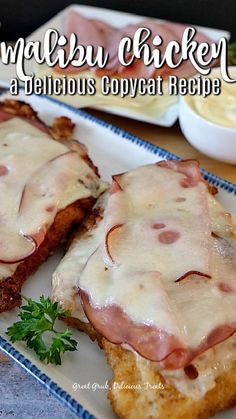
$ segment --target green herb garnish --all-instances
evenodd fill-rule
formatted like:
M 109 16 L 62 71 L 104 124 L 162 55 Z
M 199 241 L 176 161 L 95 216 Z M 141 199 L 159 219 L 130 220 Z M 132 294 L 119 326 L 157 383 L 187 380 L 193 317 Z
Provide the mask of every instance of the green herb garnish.
M 40 302 L 35 302 L 30 298 L 22 297 L 27 301 L 27 305 L 21 307 L 21 310 L 18 316 L 21 320 L 15 323 L 7 329 L 6 333 L 10 338 L 11 342 L 24 341 L 29 348 L 33 349 L 41 361 L 52 364 L 61 365 L 61 355 L 67 351 L 75 351 L 77 347 L 77 342 L 72 337 L 72 332 L 68 329 L 62 332 L 56 331 L 54 327 L 56 319 L 70 316 L 69 312 L 64 310 L 59 307 L 57 302 L 53 302 L 48 298 L 41 296 L 40 298 Z
M 236 65 L 236 42 L 234 42 L 229 45 L 229 55 L 228 53 L 229 57 L 228 56 L 229 60 L 228 59 L 229 63 L 227 64 L 232 65 Z

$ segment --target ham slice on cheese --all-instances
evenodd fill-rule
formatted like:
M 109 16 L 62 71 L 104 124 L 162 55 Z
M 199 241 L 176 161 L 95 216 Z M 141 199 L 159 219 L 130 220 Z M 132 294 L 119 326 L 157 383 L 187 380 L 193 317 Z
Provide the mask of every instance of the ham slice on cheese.
M 94 53 L 95 55 L 99 46 L 104 47 L 107 45 L 107 38 L 108 36 L 112 39 L 115 29 L 110 26 L 104 22 L 98 20 L 88 19 L 80 14 L 73 11 L 70 11 L 66 16 L 63 34 L 67 37 L 68 41 L 70 38 L 70 36 L 73 32 L 77 37 L 77 43 L 87 48 L 90 44 L 94 49 Z M 66 73 L 68 74 L 77 72 L 84 71 L 89 68 L 87 63 L 80 67 L 74 67 L 71 63 L 66 69 L 62 69 L 58 66 L 55 67 L 55 70 L 60 73 Z M 69 52 L 69 44 L 66 45 L 66 51 Z M 78 54 L 75 54 L 74 60 L 78 59 Z
M 127 345 L 143 357 L 159 363 L 164 368 L 182 368 L 189 364 L 195 357 L 232 335 L 236 329 L 236 254 L 234 221 L 209 192 L 207 186 L 201 175 L 198 163 L 194 161 L 169 161 L 137 168 L 129 172 L 113 177 L 113 182 L 104 217 L 100 244 L 87 260 L 79 279 L 80 296 L 87 318 L 101 334 L 113 343 Z
M 0 199 L 1 203 L 0 214 L 0 278 L 3 279 L 12 275 L 18 263 L 24 260 L 34 253 L 43 241 L 48 230 L 52 224 L 57 213 L 77 200 L 99 195 L 102 184 L 99 178 L 80 155 L 82 153 L 80 144 L 78 143 L 77 151 L 71 150 L 62 142 L 54 141 L 50 134 L 50 129 L 37 116 L 29 105 L 18 102 L 5 101 L 0 103 Z
M 78 39 L 78 43 L 87 47 L 92 44 L 95 54 L 99 46 L 103 47 L 105 52 L 109 54 L 109 59 L 107 65 L 101 69 L 97 67 L 91 69 L 92 72 L 96 72 L 98 76 L 106 75 L 119 76 L 117 77 L 148 78 L 155 77 L 159 75 L 166 79 L 170 75 L 175 75 L 181 77 L 189 77 L 196 74 L 196 70 L 189 60 L 184 61 L 177 69 L 171 69 L 166 65 L 159 69 L 156 69 L 153 64 L 145 66 L 142 58 L 136 60 L 128 67 L 123 66 L 119 63 L 118 56 L 118 50 L 121 39 L 127 36 L 132 38 L 137 30 L 142 27 L 148 29 L 152 32 L 146 42 L 152 51 L 155 47 L 153 43 L 153 38 L 159 35 L 162 41 L 158 47 L 163 55 L 169 42 L 174 40 L 181 43 L 184 31 L 188 26 L 171 22 L 158 22 L 153 19 L 145 19 L 135 24 L 129 24 L 123 27 L 119 28 L 114 27 L 106 23 L 96 19 L 89 19 L 74 11 L 70 11 L 67 15 L 65 20 L 63 33 L 69 40 L 71 33 L 75 33 Z M 68 74 L 81 72 L 89 69 L 87 63 L 80 67 L 76 67 L 71 64 L 66 68 L 61 70 L 59 66 L 54 67 L 56 72 Z M 206 35 L 198 30 L 194 39 L 198 42 L 206 42 L 211 43 L 211 41 Z M 174 62 L 178 62 L 179 58 L 178 54 L 175 53 Z M 132 52 L 126 54 L 127 61 Z M 69 50 L 69 44 L 65 48 L 68 53 Z M 146 38 L 146 32 L 141 36 Z M 78 58 L 78 53 L 74 58 Z
M 129 266 L 130 261 L 132 265 L 136 259 L 136 270 L 161 270 L 161 275 L 169 281 L 177 281 L 193 272 L 206 276 L 210 276 L 211 270 L 211 256 L 209 251 L 210 229 L 210 223 L 208 212 L 206 186 L 199 176 L 199 169 L 194 163 L 174 163 L 171 171 L 167 164 L 153 165 L 137 169 L 129 173 L 114 178 L 112 183 L 118 183 L 120 190 L 112 194 L 108 203 L 105 219 L 105 252 L 106 258 L 110 264 Z M 177 252 L 182 261 L 180 265 L 176 266 L 176 256 Z M 196 231 L 193 237 L 191 227 L 195 223 Z M 141 255 L 147 254 L 145 261 Z M 136 246 L 142 236 L 143 240 Z

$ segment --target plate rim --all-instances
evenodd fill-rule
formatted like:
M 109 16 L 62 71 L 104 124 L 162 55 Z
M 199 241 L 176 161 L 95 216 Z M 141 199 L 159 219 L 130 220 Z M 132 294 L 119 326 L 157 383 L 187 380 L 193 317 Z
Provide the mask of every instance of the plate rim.
M 40 99 L 45 100 L 51 102 L 60 107 L 62 107 L 82 117 L 83 118 L 102 126 L 126 140 L 127 140 L 149 151 L 153 154 L 156 154 L 164 159 L 168 159 L 181 160 L 182 158 L 177 155 L 162 148 L 128 131 L 89 113 L 89 112 L 76 108 L 73 106 L 62 102 L 54 98 L 44 95 L 37 95 L 33 94 L 32 96 L 40 96 Z M 226 191 L 236 196 L 236 184 L 233 183 L 225 179 L 210 172 L 203 168 L 201 168 L 201 172 L 206 180 L 215 186 L 217 186 Z M 20 87 L 20 90 L 24 91 L 24 87 Z M 191 159 L 185 159 L 188 160 L 193 160 Z
M 29 374 L 39 383 L 66 406 L 80 418 L 83 419 L 96 419 L 96 417 L 87 410 L 78 402 L 67 392 L 54 381 L 46 374 L 44 373 L 26 357 L 23 355 L 10 343 L 7 340 L 0 336 L 0 350 L 10 357 L 11 359 Z
M 108 7 L 101 7 L 90 5 L 80 4 L 71 2 L 72 3 L 53 15 L 53 17 L 48 20 L 37 28 L 30 34 L 26 37 L 28 41 L 34 40 L 41 36 L 41 32 L 54 20 L 63 20 L 67 14 L 71 11 L 82 13 L 86 17 L 94 18 L 93 14 L 97 12 L 100 14 L 101 12 L 112 14 L 116 17 L 121 18 L 125 17 L 132 20 L 133 18 L 142 20 L 149 19 L 159 22 L 164 22 L 175 23 L 175 21 L 156 17 L 143 15 L 132 12 L 128 12 L 120 10 L 115 10 Z M 126 116 L 127 118 L 134 119 L 138 121 L 165 127 L 172 127 L 179 118 L 179 95 L 176 96 L 177 101 L 169 105 L 162 116 L 152 115 L 154 116 L 143 114 L 141 111 L 140 115 L 133 109 L 129 115 L 125 115 L 125 110 L 118 106 L 112 106 L 110 111 L 108 111 L 109 106 L 105 104 L 100 106 L 95 104 L 94 109 L 107 111 L 112 114 L 121 116 L 122 117 Z M 217 38 L 224 37 L 229 41 L 231 38 L 231 32 L 225 29 L 222 29 L 209 26 L 196 25 L 192 23 L 185 22 L 184 25 L 193 26 L 209 36 L 213 35 L 212 40 L 216 40 L 216 33 L 220 34 Z M 61 28 L 56 25 L 54 21 L 54 28 L 59 29 Z M 105 18 L 104 22 L 106 22 Z
M 0 335 L 0 349 L 25 370 L 46 389 L 57 398 L 81 419 L 96 419 L 96 417 L 87 410 L 66 391 L 61 387 L 46 374 L 44 373 L 37 367 L 26 357 L 10 343 Z M 80 116 L 113 132 L 123 139 L 131 142 L 164 159 L 182 160 L 176 155 L 133 134 L 115 125 L 101 119 L 84 110 L 78 109 L 72 106 L 61 102 L 53 98 L 41 94 L 39 99 L 48 101 L 62 108 L 67 109 L 73 113 Z M 201 169 L 205 180 L 231 194 L 236 195 L 236 185 L 204 169 Z M 10 92 L 2 92 L 1 97 Z M 0 81 L 0 86 L 5 84 Z M 33 96 L 40 96 L 34 94 Z M 24 90 L 22 87 L 20 90 Z

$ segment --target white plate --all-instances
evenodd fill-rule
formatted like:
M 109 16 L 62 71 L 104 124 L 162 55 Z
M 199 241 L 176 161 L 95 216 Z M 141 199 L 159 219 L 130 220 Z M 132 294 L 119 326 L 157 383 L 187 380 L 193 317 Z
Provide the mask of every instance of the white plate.
M 85 409 L 95 416 L 100 419 L 110 419 L 114 418 L 110 405 L 106 398 L 106 390 L 82 390 L 73 391 L 73 384 L 78 383 L 82 385 L 96 383 L 103 386 L 111 376 L 111 372 L 106 362 L 103 352 L 82 333 L 74 331 L 74 336 L 79 342 L 78 351 L 66 354 L 63 358 L 62 366 L 47 366 L 40 362 L 31 351 L 26 348 L 24 344 L 18 344 L 10 345 L 5 334 L 6 328 L 16 321 L 18 309 L 0 315 L 0 347 L 36 378 L 53 393 L 57 396 L 82 418 L 91 418 L 90 414 Z M 65 115 L 71 118 L 76 124 L 75 136 L 85 143 L 89 149 L 89 153 L 95 163 L 99 167 L 102 177 L 107 180 L 111 180 L 111 174 L 119 173 L 145 163 L 150 163 L 167 158 L 175 158 L 175 156 L 145 141 L 88 114 L 48 98 L 33 96 L 27 98 L 21 93 L 20 98 L 28 102 L 38 111 L 40 116 L 46 123 L 50 123 L 55 116 Z M 50 295 L 51 287 L 51 276 L 63 253 L 59 251 L 51 257 L 23 287 L 23 294 L 38 300 L 41 294 Z M 236 214 L 236 186 L 213 175 L 203 172 L 209 181 L 220 187 L 219 197 L 228 210 Z M 232 419 L 236 417 L 236 408 L 217 416 L 222 418 Z
M 75 5 L 71 5 L 63 10 L 31 34 L 27 39 L 34 41 L 42 40 L 47 29 L 54 28 L 61 32 L 63 27 L 63 22 L 65 21 L 65 17 L 69 11 L 73 10 L 78 12 L 89 18 L 93 18 L 98 19 L 113 25 L 118 28 L 122 27 L 128 24 L 134 24 L 141 21 L 147 17 L 123 12 L 89 6 Z M 168 127 L 173 125 L 176 121 L 178 117 L 178 108 L 177 97 L 176 99 L 176 103 L 169 106 L 165 114 L 161 117 L 157 116 L 153 117 L 146 114 L 129 109 L 124 109 L 116 107 L 97 106 L 96 108 L 110 113 L 135 119 L 146 122 Z M 218 40 L 222 37 L 230 38 L 230 33 L 222 30 L 196 26 L 196 28 L 200 30 L 214 41 Z M 13 65 L 3 66 L 0 61 L 0 79 L 8 81 L 10 78 L 15 77 L 15 69 Z M 34 61 L 26 63 L 25 69 L 29 75 L 35 68 Z M 163 22 L 163 20 L 155 19 L 156 21 Z M 162 96 L 160 100 L 166 99 Z M 79 99 L 78 101 L 78 108 L 79 106 Z M 61 97 L 60 100 L 64 100 Z M 74 97 L 73 100 L 73 105 L 74 104 Z

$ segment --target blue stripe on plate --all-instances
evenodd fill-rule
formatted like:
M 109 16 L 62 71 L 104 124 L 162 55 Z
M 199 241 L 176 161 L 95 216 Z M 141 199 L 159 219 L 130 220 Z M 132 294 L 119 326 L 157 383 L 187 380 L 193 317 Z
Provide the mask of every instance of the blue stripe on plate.
M 3 352 L 9 356 L 29 373 L 47 389 L 51 393 L 54 395 L 72 410 L 79 418 L 84 419 L 97 419 L 86 410 L 77 402 L 65 391 L 54 382 L 52 380 L 25 357 L 10 344 L 4 338 L 0 337 L 0 347 Z
M 51 393 L 54 395 L 72 410 L 80 419 L 95 419 L 95 417 L 86 410 L 65 391 L 54 382 L 19 352 L 9 343 L 4 338 L 0 337 L 0 348 L 15 361 L 20 365 L 38 381 Z M 133 143 L 164 159 L 175 159 L 180 160 L 179 157 L 128 132 L 102 120 L 84 111 L 58 101 L 55 99 L 43 95 L 39 98 L 53 103 L 62 108 L 64 108 L 84 118 L 113 132 L 124 139 Z M 230 193 L 236 194 L 236 185 L 221 178 L 203 169 L 202 170 L 205 179 L 214 185 L 217 186 Z
M 160 157 L 164 159 L 170 159 L 181 160 L 181 158 L 170 152 L 149 142 L 118 127 L 112 124 L 102 120 L 92 115 L 87 112 L 80 109 L 77 109 L 70 105 L 61 102 L 53 98 L 42 95 L 41 94 L 40 98 L 47 101 L 51 102 L 62 108 L 64 108 L 88 120 L 109 130 L 128 141 L 132 142 L 141 147 L 147 150 L 153 154 L 156 154 Z M 232 194 L 236 194 L 236 185 L 217 176 L 211 173 L 204 169 L 201 169 L 202 173 L 205 179 L 212 184 L 221 188 Z

